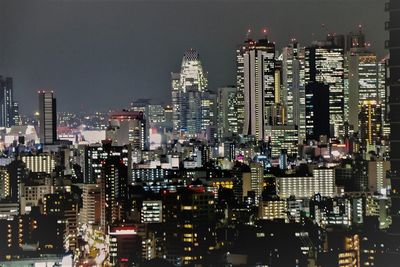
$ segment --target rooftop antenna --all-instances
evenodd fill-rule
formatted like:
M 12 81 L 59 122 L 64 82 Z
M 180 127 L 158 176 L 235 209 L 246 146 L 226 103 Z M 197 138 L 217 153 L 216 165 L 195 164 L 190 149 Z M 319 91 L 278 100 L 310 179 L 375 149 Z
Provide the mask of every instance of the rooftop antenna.
M 246 38 L 247 40 L 250 39 L 251 29 L 248 29 L 246 33 Z
M 268 29 L 267 28 L 263 28 L 262 30 L 262 34 L 265 39 L 267 39 L 268 35 Z

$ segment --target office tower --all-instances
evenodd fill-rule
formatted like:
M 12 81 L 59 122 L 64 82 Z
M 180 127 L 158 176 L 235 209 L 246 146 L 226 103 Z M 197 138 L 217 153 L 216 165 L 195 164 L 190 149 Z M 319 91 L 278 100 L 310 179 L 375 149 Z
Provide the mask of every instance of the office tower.
M 244 135 L 251 135 L 255 136 L 257 140 L 265 140 L 265 136 L 264 131 L 267 124 L 267 117 L 266 108 L 275 103 L 275 45 L 266 38 L 256 41 L 250 39 L 246 40 L 237 50 L 237 88 L 238 92 L 237 99 L 238 124 L 239 132 Z
M 14 100 L 13 83 L 13 79 L 9 77 L 4 79 L 1 75 L 0 77 L 0 103 L 1 107 L 0 116 L 0 127 L 10 127 L 14 125 L 18 124 L 17 117 L 19 117 L 18 110 L 18 104 Z
M 112 112 L 109 117 L 109 126 L 106 132 L 106 136 L 108 140 L 112 140 L 113 145 L 120 146 L 131 144 L 132 148 L 139 149 L 145 149 L 147 137 L 146 132 L 146 122 L 143 111 L 128 111 L 124 110 L 119 112 Z
M 286 108 L 287 125 L 297 125 L 299 130 L 299 140 L 301 144 L 306 138 L 305 97 L 305 47 L 301 47 L 294 39 L 291 44 L 283 49 L 282 54 L 282 60 L 283 100 L 283 104 Z
M 167 131 L 170 132 L 173 130 L 173 110 L 172 105 L 168 105 L 164 107 L 165 122 L 165 126 Z
M 381 109 L 379 105 L 376 100 L 364 100 L 361 105 L 359 116 L 359 133 L 362 146 L 365 148 L 369 145 L 376 145 L 380 142 L 382 134 L 382 122 Z
M 19 106 L 18 102 L 15 102 L 14 100 L 13 105 L 13 112 L 12 110 L 13 117 L 13 121 L 14 125 L 20 125 L 20 121 L 21 121 L 19 113 Z
M 262 164 L 260 163 L 250 163 L 250 174 L 248 175 L 243 175 L 243 181 L 242 185 L 243 191 L 243 196 L 248 196 L 248 192 L 252 191 L 255 195 L 255 202 L 258 203 L 258 201 L 261 196 L 263 188 L 264 178 L 264 168 Z
M 358 119 L 362 102 L 368 100 L 378 101 L 378 67 L 376 55 L 373 53 L 368 51 L 364 48 L 352 48 L 347 55 L 348 79 L 348 123 L 353 126 L 355 132 L 359 132 L 358 126 L 359 124 Z
M 317 42 L 313 44 L 313 46 L 306 48 L 306 62 L 305 75 L 306 83 L 316 82 L 325 84 L 329 86 L 329 120 L 332 136 L 338 137 L 342 132 L 344 121 L 344 48 L 335 44 L 336 43 L 341 43 L 330 38 L 331 40 L 324 42 Z
M 389 99 L 388 89 L 389 87 L 386 83 L 386 77 L 388 72 L 387 67 L 388 69 L 388 57 L 384 58 L 378 62 L 378 102 L 381 107 L 382 113 L 382 127 L 383 137 L 387 140 L 390 134 L 389 109 L 388 107 L 389 103 L 388 99 Z
M 280 125 L 286 125 L 286 109 L 283 105 L 279 103 L 274 103 L 276 104 L 271 105 L 266 108 L 266 120 L 267 124 L 271 126 Z
M 38 91 L 39 99 L 39 136 L 41 144 L 53 144 L 57 139 L 57 126 L 56 101 L 53 91 Z
M 165 111 L 163 106 L 161 105 L 157 105 L 151 104 L 147 106 L 148 113 L 146 117 L 146 118 L 150 127 L 158 127 L 164 124 L 165 122 Z
M 275 159 L 280 157 L 282 150 L 286 150 L 288 156 L 292 157 L 298 154 L 298 131 L 297 126 L 291 125 L 278 125 L 274 126 L 265 126 L 265 134 L 266 142 L 268 142 L 268 147 L 270 152 L 270 156 Z
M 398 126 L 400 122 L 400 85 L 399 81 L 400 77 L 400 68 L 397 67 L 400 65 L 400 51 L 399 47 L 400 41 L 400 32 L 398 29 L 400 26 L 400 2 L 395 0 L 390 0 L 385 7 L 389 14 L 389 21 L 385 23 L 385 27 L 389 32 L 389 40 L 386 45 L 389 49 L 390 56 L 389 63 L 389 73 L 387 83 L 388 81 L 390 99 L 389 97 L 389 116 L 391 129 L 390 142 L 391 179 L 392 190 L 391 194 L 392 202 L 392 206 L 391 210 L 393 219 L 392 228 L 395 231 L 399 231 L 400 227 L 400 141 L 398 137 L 400 134 L 400 129 Z
M 142 204 L 141 213 L 141 223 L 161 223 L 163 222 L 162 201 L 156 200 L 144 200 Z
M 329 86 L 322 83 L 317 83 L 313 82 L 306 85 L 306 140 L 319 140 L 321 135 L 324 136 L 329 136 L 330 132 L 329 117 Z
M 175 132 L 179 132 L 181 128 L 181 120 L 180 122 L 181 116 L 181 101 L 180 94 L 181 96 L 180 83 L 180 74 L 178 73 L 171 73 L 171 84 L 172 92 L 171 90 L 172 98 L 171 96 L 172 112 L 172 119 L 173 131 Z
M 214 93 L 210 91 L 206 90 L 207 91 L 202 92 L 200 98 L 201 96 L 201 101 L 200 105 L 201 109 L 201 130 L 206 132 L 207 140 L 215 140 L 216 136 L 216 132 L 217 114 L 216 106 L 217 102 L 217 95 Z
M 174 131 L 178 133 L 182 132 L 187 134 L 189 137 L 193 137 L 205 129 L 205 121 L 203 121 L 203 109 L 208 110 L 208 104 L 206 100 L 203 104 L 203 97 L 207 100 L 207 94 L 202 94 L 207 90 L 208 82 L 205 71 L 203 69 L 198 52 L 191 48 L 190 50 L 186 51 L 183 57 L 180 74 L 172 73 L 171 77 L 172 83 L 172 96 L 173 118 Z M 203 108 L 202 104 L 206 105 Z M 205 117 L 206 121 L 209 118 Z
M 226 137 L 230 137 L 238 133 L 236 102 L 237 98 L 237 90 L 235 86 L 228 87 L 218 88 L 217 99 L 218 121 L 218 136 L 220 140 Z

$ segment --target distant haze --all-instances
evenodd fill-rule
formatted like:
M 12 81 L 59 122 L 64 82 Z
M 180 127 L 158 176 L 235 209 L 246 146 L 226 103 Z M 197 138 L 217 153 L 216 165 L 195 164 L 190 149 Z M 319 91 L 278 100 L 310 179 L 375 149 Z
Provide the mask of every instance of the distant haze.
M 56 93 L 59 110 L 68 111 L 91 111 L 125 107 L 135 98 L 151 98 L 158 102 L 167 103 L 170 99 L 170 72 L 179 71 L 183 52 L 190 47 L 199 51 L 204 67 L 208 72 L 210 89 L 214 90 L 218 87 L 235 83 L 235 48 L 243 41 L 248 28 L 253 29 L 253 36 L 258 38 L 262 28 L 267 27 L 270 33 L 270 40 L 275 41 L 280 49 L 294 36 L 303 44 L 308 44 L 315 39 L 323 39 L 327 32 L 346 33 L 357 28 L 357 24 L 362 24 L 368 40 L 380 57 L 385 56 L 384 43 L 387 33 L 383 30 L 386 17 L 383 0 L 322 0 L 206 1 L 147 1 L 47 0 L 0 0 L 0 75 L 14 77 L 15 99 L 20 102 L 21 112 L 30 114 L 37 109 L 37 88 L 52 88 Z M 325 29 L 321 28 L 322 23 L 326 25 Z

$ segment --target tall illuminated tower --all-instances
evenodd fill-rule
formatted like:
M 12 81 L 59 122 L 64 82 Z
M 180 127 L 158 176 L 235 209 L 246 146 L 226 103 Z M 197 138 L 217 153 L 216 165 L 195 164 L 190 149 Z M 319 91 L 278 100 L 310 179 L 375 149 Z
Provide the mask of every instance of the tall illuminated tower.
M 271 42 L 266 37 L 258 41 L 250 39 L 246 40 L 237 50 L 237 91 L 238 89 L 237 102 L 238 121 L 239 133 L 246 135 L 254 135 L 257 140 L 264 140 L 265 136 L 265 126 L 267 125 L 269 116 L 267 108 L 275 104 L 275 45 Z
M 218 132 L 219 138 L 230 137 L 235 134 L 237 134 L 237 122 L 236 99 L 237 91 L 236 87 L 230 86 L 232 87 L 228 87 L 218 88 L 217 98 L 218 116 Z
M 39 99 L 39 136 L 41 144 L 53 144 L 57 139 L 57 132 L 56 134 L 57 128 L 56 124 L 57 122 L 56 105 L 56 101 L 53 91 L 38 91 Z
M 205 100 L 202 98 L 208 98 L 209 94 L 206 93 L 208 84 L 207 78 L 202 66 L 198 52 L 194 49 L 190 49 L 184 54 L 181 66 L 181 71 L 179 74 L 175 73 L 172 74 L 172 96 L 173 118 L 173 125 L 176 133 L 182 132 L 192 137 L 201 132 L 207 124 L 206 121 L 211 120 L 208 115 L 214 115 L 209 112 L 203 110 L 209 109 L 210 101 Z
M 307 83 L 316 82 L 325 84 L 329 86 L 329 119 L 332 135 L 338 137 L 342 132 L 344 121 L 344 49 L 339 43 L 335 42 L 336 38 L 330 38 L 330 40 L 321 42 L 316 42 L 310 47 L 306 47 L 306 65 L 305 78 Z
M 287 125 L 288 124 L 298 125 L 299 134 L 299 141 L 302 141 L 306 139 L 305 91 L 305 47 L 301 47 L 295 40 L 292 40 L 288 47 L 283 48 L 282 55 L 282 70 L 283 92 L 283 103 L 286 108 Z
M 360 106 L 359 119 L 359 132 L 361 143 L 364 148 L 370 145 L 377 145 L 382 136 L 382 121 L 381 110 L 380 106 L 377 101 L 373 100 L 364 100 Z
M 4 79 L 0 75 L 0 108 L 1 106 L 0 115 L 0 126 L 5 127 L 10 127 L 16 124 L 18 121 L 19 116 L 18 111 L 18 104 L 14 101 L 13 82 L 12 78 L 8 77 Z
M 369 51 L 365 43 L 365 38 L 361 30 L 357 34 L 349 35 L 348 43 L 351 41 L 349 50 L 346 55 L 348 78 L 348 101 L 346 101 L 348 106 L 348 123 L 353 126 L 355 132 L 359 132 L 359 114 L 364 101 L 378 101 L 379 97 L 378 95 L 379 77 L 377 57 L 374 53 Z

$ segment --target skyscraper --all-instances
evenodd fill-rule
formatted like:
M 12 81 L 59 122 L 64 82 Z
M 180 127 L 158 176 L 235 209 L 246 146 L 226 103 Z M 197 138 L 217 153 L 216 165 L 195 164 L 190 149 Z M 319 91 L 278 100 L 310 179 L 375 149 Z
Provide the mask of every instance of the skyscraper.
M 41 144 L 53 144 L 57 139 L 57 126 L 56 101 L 53 91 L 38 91 L 39 99 L 39 136 Z
M 388 63 L 388 56 L 384 58 L 378 63 L 378 101 L 381 107 L 382 111 L 382 125 L 383 137 L 387 140 L 390 134 L 390 127 L 388 109 L 389 100 L 388 102 L 389 95 L 388 92 L 388 87 L 386 83 L 386 79 Z
M 0 115 L 0 126 L 3 127 L 10 127 L 16 124 L 16 120 L 18 116 L 18 105 L 15 101 L 14 103 L 13 94 L 13 79 L 9 77 L 8 77 L 4 79 L 0 75 L 0 94 L 1 92 L 0 99 L 1 110 Z
M 306 85 L 306 140 L 319 140 L 321 135 L 329 136 L 330 132 L 329 117 L 329 86 L 325 84 L 321 83 L 310 83 Z
M 382 124 L 381 109 L 379 105 L 376 100 L 364 100 L 361 105 L 359 116 L 359 128 L 361 144 L 365 147 L 368 145 L 376 145 L 381 138 L 382 134 Z
M 265 126 L 267 125 L 269 116 L 267 112 L 267 107 L 275 104 L 275 45 L 266 38 L 256 41 L 250 39 L 246 40 L 244 44 L 237 49 L 237 91 L 238 89 L 237 102 L 238 121 L 239 133 L 246 135 L 251 135 L 255 136 L 257 140 L 265 140 Z
M 230 86 L 232 87 L 228 87 L 218 88 L 217 98 L 218 116 L 218 137 L 221 138 L 232 136 L 233 134 L 237 134 L 237 122 L 236 99 L 237 91 L 236 87 Z
M 305 78 L 307 83 L 312 82 L 316 82 L 323 83 L 329 86 L 329 119 L 332 135 L 338 137 L 342 131 L 344 122 L 344 48 L 337 44 L 341 43 L 334 38 L 331 38 L 327 41 L 313 43 L 313 46 L 306 48 L 306 65 Z
M 193 137 L 205 129 L 210 114 L 207 110 L 210 108 L 209 95 L 207 92 L 208 80 L 202 66 L 198 52 L 192 48 L 185 52 L 183 57 L 180 74 L 172 73 L 171 77 L 172 83 L 172 92 L 173 122 L 174 130 L 176 133 L 183 132 L 188 136 Z
M 368 51 L 364 48 L 352 48 L 348 54 L 347 54 L 348 78 L 348 119 L 349 124 L 353 126 L 355 131 L 357 133 L 359 124 L 358 120 L 361 106 L 364 101 L 378 101 L 378 67 L 376 55 L 373 53 Z
M 284 106 L 286 107 L 287 123 L 293 125 L 297 125 L 299 132 L 299 141 L 302 142 L 306 137 L 305 112 L 305 47 L 301 47 L 294 39 L 291 44 L 283 49 L 282 54 L 282 61 L 283 99 Z

